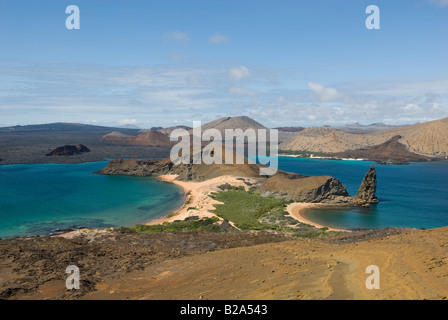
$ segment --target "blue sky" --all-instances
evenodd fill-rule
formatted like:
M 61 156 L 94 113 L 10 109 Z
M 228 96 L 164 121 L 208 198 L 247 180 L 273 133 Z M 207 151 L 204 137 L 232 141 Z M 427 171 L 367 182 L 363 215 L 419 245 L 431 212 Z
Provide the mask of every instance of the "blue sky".
M 210 121 L 223 116 L 247 115 L 270 127 L 285 126 L 337 125 L 356 122 L 367 124 L 378 122 L 402 124 L 431 120 L 448 116 L 448 0 L 389 0 L 385 1 L 341 0 L 208 0 L 86 1 L 0 0 L 0 126 L 56 122 L 77 122 L 111 126 L 136 125 L 143 128 L 182 124 L 191 125 L 192 121 Z M 373 4 L 380 8 L 380 30 L 369 30 L 365 27 L 366 7 Z M 74 4 L 80 8 L 80 30 L 67 30 L 65 7 Z

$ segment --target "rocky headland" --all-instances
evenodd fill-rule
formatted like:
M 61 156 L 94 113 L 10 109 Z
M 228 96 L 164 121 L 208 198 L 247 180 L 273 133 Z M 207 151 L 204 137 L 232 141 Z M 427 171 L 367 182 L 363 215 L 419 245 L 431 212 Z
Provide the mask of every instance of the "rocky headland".
M 229 176 L 255 179 L 259 190 L 262 195 L 274 195 L 283 199 L 296 202 L 323 203 L 341 206 L 366 206 L 377 201 L 375 193 L 376 189 L 376 177 L 375 166 L 371 167 L 361 184 L 358 194 L 350 197 L 345 187 L 338 179 L 328 176 L 309 176 L 278 170 L 273 176 L 260 176 L 260 169 L 263 165 L 252 163 L 247 159 L 245 164 L 179 164 L 174 165 L 169 157 L 164 159 L 141 160 L 135 159 L 119 159 L 111 160 L 106 167 L 95 173 L 106 175 L 147 176 L 177 175 L 177 180 L 198 182 L 208 180 L 222 176 Z

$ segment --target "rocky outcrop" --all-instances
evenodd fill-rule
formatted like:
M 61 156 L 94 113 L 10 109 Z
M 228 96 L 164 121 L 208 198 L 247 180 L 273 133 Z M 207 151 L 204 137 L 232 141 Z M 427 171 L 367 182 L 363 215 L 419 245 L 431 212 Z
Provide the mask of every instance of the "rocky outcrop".
M 99 171 L 95 172 L 96 174 L 111 175 L 138 176 L 155 176 L 165 174 L 170 174 L 172 166 L 168 163 L 166 163 L 162 160 L 150 160 L 126 159 L 117 159 L 109 161 L 106 167 Z
M 45 155 L 49 156 L 65 156 L 80 155 L 81 153 L 90 152 L 90 150 L 84 145 L 80 144 L 78 145 L 67 145 L 59 147 L 49 153 Z
M 378 203 L 378 198 L 377 200 L 376 193 L 377 183 L 375 166 L 373 164 L 363 179 L 357 194 L 356 198 L 362 203 L 370 204 L 371 203 Z
M 277 194 L 288 200 L 292 200 L 296 202 L 310 202 L 314 203 L 340 201 L 340 198 L 350 197 L 345 187 L 338 179 L 328 176 L 311 177 L 298 174 L 283 172 L 281 171 L 262 182 L 260 186 L 260 192 L 265 193 Z
M 377 181 L 375 168 L 373 164 L 362 181 L 357 195 L 351 197 L 348 193 L 345 186 L 336 178 L 328 176 L 310 177 L 297 174 L 279 171 L 278 173 L 262 182 L 259 188 L 262 193 L 269 194 L 277 194 L 288 200 L 292 200 L 296 202 L 326 203 L 339 207 L 369 207 L 371 204 L 379 202 L 376 196 Z

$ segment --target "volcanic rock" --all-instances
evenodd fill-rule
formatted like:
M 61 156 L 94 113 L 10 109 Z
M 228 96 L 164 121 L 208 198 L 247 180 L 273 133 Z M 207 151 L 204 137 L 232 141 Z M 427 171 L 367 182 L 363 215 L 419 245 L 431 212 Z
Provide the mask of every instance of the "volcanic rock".
M 306 176 L 298 174 L 279 171 L 278 173 L 265 180 L 260 186 L 260 192 L 265 193 L 267 192 L 279 194 L 288 200 L 292 200 L 296 202 L 311 202 L 315 203 L 332 201 L 347 197 L 346 201 L 348 202 L 349 195 L 345 187 L 338 179 L 328 176 Z
M 357 196 L 357 198 L 363 202 L 368 203 L 377 203 L 378 201 L 377 197 L 376 196 L 376 191 L 377 183 L 375 166 L 373 164 L 371 167 L 364 178 L 360 186 Z
M 80 144 L 78 145 L 67 145 L 59 147 L 55 149 L 48 154 L 45 155 L 49 156 L 65 156 L 80 155 L 81 153 L 90 152 L 90 150 L 84 145 Z

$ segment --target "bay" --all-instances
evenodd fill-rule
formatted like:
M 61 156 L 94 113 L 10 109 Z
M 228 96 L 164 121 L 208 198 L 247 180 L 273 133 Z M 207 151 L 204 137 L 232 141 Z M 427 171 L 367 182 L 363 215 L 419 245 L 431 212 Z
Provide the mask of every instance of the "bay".
M 184 200 L 183 190 L 172 184 L 159 181 L 155 178 L 145 177 L 104 176 L 92 173 L 107 166 L 107 160 L 93 163 L 71 164 L 36 164 L 6 165 L 0 166 L 0 237 L 48 235 L 65 229 L 77 229 L 82 227 L 95 228 L 129 226 L 149 221 L 166 215 L 181 206 Z
M 328 175 L 339 179 L 346 187 L 350 195 L 356 195 L 361 182 L 371 165 L 374 164 L 377 172 L 377 196 L 380 202 L 368 208 L 338 209 L 307 209 L 303 214 L 306 218 L 317 223 L 331 227 L 349 229 L 370 229 L 392 227 L 431 228 L 448 226 L 448 195 L 446 187 L 448 180 L 448 161 L 410 163 L 406 165 L 400 165 L 380 164 L 368 161 L 315 159 L 286 157 L 279 157 L 279 169 L 313 176 Z

